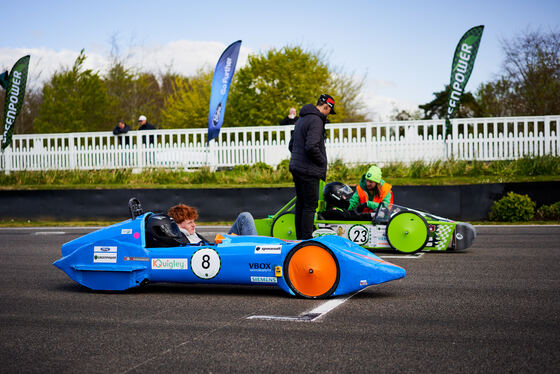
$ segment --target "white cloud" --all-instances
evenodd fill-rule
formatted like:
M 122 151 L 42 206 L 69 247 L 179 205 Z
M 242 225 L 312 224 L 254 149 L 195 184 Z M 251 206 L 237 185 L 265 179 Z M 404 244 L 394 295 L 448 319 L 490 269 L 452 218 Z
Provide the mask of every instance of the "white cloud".
M 168 70 L 188 76 L 196 73 L 198 69 L 203 68 L 214 69 L 217 60 L 227 46 L 221 42 L 177 40 L 164 44 L 159 44 L 132 46 L 122 51 L 121 55 L 127 67 L 155 73 L 164 72 Z M 57 51 L 51 49 L 39 48 L 30 49 L 22 48 L 0 48 L 0 67 L 2 71 L 9 70 L 18 59 L 27 54 L 31 55 L 28 86 L 33 87 L 39 86 L 55 72 L 71 67 L 80 51 L 75 51 L 66 49 Z M 362 97 L 365 104 L 368 117 L 375 121 L 388 120 L 395 108 L 413 111 L 418 110 L 418 104 L 395 98 L 385 92 L 393 92 L 397 85 L 395 82 L 381 79 L 367 79 Z M 106 55 L 86 50 L 85 68 L 104 73 L 110 62 L 109 51 Z M 237 65 L 237 69 L 245 65 L 249 54 L 254 52 L 242 46 Z
M 185 75 L 191 75 L 201 68 L 207 68 L 214 69 L 219 57 L 227 46 L 224 43 L 180 40 L 161 45 L 139 46 L 131 48 L 128 52 L 131 64 L 143 70 L 155 72 L 170 70 Z M 251 51 L 249 49 L 242 46 L 239 55 L 237 64 L 237 68 L 244 66 Z
M 126 66 L 155 73 L 164 72 L 168 70 L 185 75 L 191 75 L 201 68 L 214 69 L 215 65 L 221 54 L 227 46 L 222 43 L 214 42 L 179 40 L 160 45 L 133 46 L 122 52 Z M 27 54 L 31 54 L 28 83 L 29 86 L 39 85 L 51 77 L 53 73 L 71 67 L 80 51 L 64 50 L 57 51 L 43 48 L 0 48 L 0 67 L 2 71 L 9 70 L 18 59 Z M 85 68 L 104 73 L 109 65 L 110 60 L 109 53 L 104 55 L 86 50 Z M 251 50 L 242 46 L 239 55 L 237 66 L 239 68 L 245 65 Z
M 418 104 L 407 100 L 404 100 L 387 95 L 381 93 L 385 91 L 390 91 L 398 85 L 395 82 L 377 79 L 368 79 L 364 88 L 364 102 L 369 113 L 369 117 L 374 121 L 388 121 L 395 108 L 399 110 L 406 110 L 412 113 L 418 110 Z

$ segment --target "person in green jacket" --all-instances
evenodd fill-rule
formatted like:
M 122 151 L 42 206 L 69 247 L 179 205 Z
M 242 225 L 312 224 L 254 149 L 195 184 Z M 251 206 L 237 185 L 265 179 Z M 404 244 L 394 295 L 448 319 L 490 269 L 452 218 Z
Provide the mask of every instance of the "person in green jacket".
M 361 177 L 360 182 L 356 187 L 356 191 L 352 196 L 349 203 L 348 210 L 356 210 L 361 213 L 373 212 L 379 205 L 382 202 L 388 207 L 393 204 L 392 186 L 382 179 L 382 172 L 380 168 L 374 165 Z

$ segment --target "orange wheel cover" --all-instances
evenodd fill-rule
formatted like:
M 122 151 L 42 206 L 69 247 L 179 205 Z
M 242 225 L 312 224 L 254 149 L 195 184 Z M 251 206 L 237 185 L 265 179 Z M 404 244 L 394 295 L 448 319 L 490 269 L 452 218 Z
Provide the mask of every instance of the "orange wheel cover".
M 310 245 L 301 248 L 296 251 L 291 258 L 288 267 L 288 271 L 289 279 L 295 289 L 303 295 L 312 297 L 321 296 L 332 288 L 336 281 L 337 277 L 337 265 L 332 255 L 322 247 Z

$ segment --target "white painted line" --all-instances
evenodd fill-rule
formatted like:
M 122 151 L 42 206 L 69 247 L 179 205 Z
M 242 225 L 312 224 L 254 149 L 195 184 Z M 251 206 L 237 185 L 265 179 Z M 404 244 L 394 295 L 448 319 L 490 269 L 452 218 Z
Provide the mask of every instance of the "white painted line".
M 335 298 L 328 301 L 307 313 L 310 314 L 314 314 L 316 313 L 321 314 L 325 314 L 329 312 L 345 302 L 349 297 L 344 297 L 346 298 Z
M 420 252 L 410 255 L 394 255 L 378 256 L 381 258 L 387 258 L 400 259 L 404 258 L 405 259 L 409 258 L 413 259 L 417 259 L 423 256 L 424 254 L 424 252 Z
M 35 232 L 31 234 L 33 235 L 63 235 L 67 233 L 63 231 L 38 231 L 40 232 Z
M 255 316 L 250 316 L 246 319 L 251 319 L 274 320 L 279 321 L 302 322 L 315 322 L 328 313 L 333 310 L 337 307 L 341 305 L 353 296 L 358 293 L 362 291 L 363 289 L 352 294 L 344 296 L 340 296 L 332 299 L 320 305 L 314 309 L 310 311 L 302 313 L 298 316 L 273 316 L 269 315 Z
M 268 320 L 287 321 L 293 321 L 297 322 L 303 320 L 299 317 L 279 316 L 256 315 L 254 316 L 250 316 L 246 318 L 249 319 L 257 319 Z

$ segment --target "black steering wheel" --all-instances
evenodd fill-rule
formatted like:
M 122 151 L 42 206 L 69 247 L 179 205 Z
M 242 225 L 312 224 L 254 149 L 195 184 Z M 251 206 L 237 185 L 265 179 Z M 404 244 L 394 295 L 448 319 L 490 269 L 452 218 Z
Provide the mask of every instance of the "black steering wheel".
M 128 204 L 129 210 L 131 217 L 132 220 L 141 215 L 144 214 L 143 208 L 141 204 L 137 198 L 133 197 L 129 200 Z

